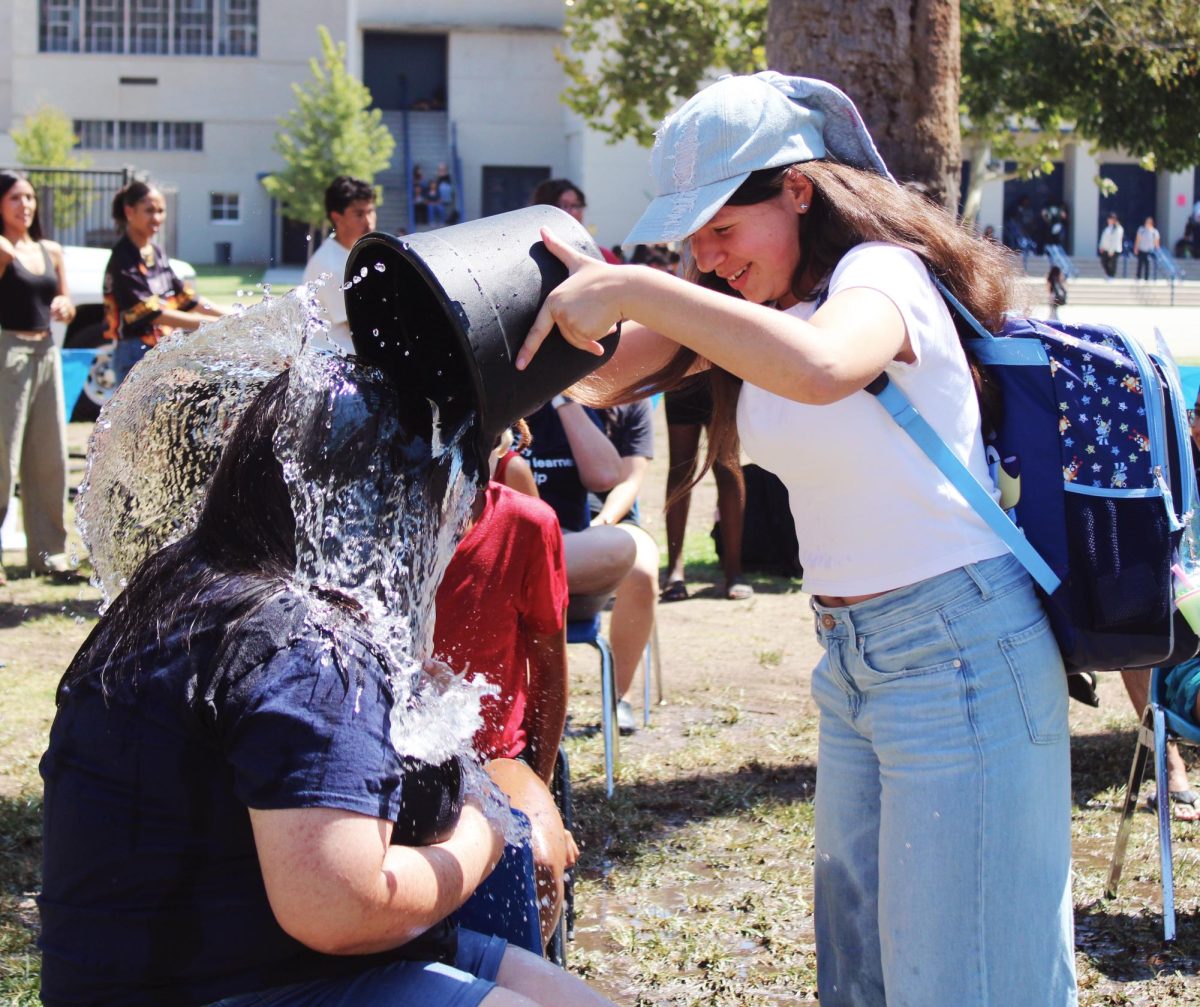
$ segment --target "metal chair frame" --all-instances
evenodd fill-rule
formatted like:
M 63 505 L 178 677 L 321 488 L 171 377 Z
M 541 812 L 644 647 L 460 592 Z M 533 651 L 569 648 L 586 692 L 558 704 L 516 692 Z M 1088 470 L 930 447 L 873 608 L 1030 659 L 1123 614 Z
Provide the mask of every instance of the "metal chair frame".
M 1149 700 L 1138 729 L 1136 746 L 1127 784 L 1121 817 L 1105 889 L 1106 898 L 1115 898 L 1123 867 L 1132 820 L 1149 753 L 1153 752 L 1157 793 L 1156 805 L 1162 890 L 1164 943 L 1172 943 L 1176 937 L 1175 907 L 1171 829 L 1172 817 L 1167 779 L 1166 753 L 1167 743 L 1173 741 L 1200 745 L 1200 726 L 1175 714 L 1163 705 L 1165 685 L 1161 668 L 1154 668 L 1151 673 Z

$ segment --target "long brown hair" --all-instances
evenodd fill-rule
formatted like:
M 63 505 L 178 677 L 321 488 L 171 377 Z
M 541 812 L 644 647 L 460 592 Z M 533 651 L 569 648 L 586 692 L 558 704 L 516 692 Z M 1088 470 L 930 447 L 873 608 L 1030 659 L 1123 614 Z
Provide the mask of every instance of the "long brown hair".
M 1014 298 L 1015 270 L 1007 250 L 959 223 L 949 212 L 926 197 L 875 173 L 825 159 L 753 172 L 728 200 L 726 205 L 753 205 L 779 196 L 793 172 L 810 180 L 813 190 L 809 211 L 798 218 L 801 256 L 792 280 L 792 293 L 802 301 L 816 300 L 824 291 L 833 268 L 850 249 L 864 242 L 885 242 L 908 249 L 921 258 L 986 329 L 997 333 Z M 739 451 L 735 412 L 742 379 L 713 365 L 708 371 L 714 404 L 705 460 L 692 483 L 679 491 L 686 492 L 719 459 L 736 470 Z M 681 386 L 699 355 L 681 346 L 666 364 L 628 388 L 602 392 L 609 403 L 630 401 Z M 740 296 L 714 273 L 701 273 L 690 254 L 686 256 L 686 278 L 714 290 Z M 989 397 L 985 375 L 973 366 L 975 382 L 986 411 Z M 598 381 L 590 384 L 600 394 Z

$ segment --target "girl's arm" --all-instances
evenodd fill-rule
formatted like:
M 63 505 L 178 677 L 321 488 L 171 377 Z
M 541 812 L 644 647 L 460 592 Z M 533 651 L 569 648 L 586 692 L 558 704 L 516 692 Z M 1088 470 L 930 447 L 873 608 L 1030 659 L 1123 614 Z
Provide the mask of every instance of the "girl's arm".
M 621 473 L 621 460 L 618 452 L 602 430 L 594 423 L 582 406 L 574 402 L 569 402 L 557 409 L 557 415 L 567 436 L 572 455 L 575 461 L 580 482 L 586 490 L 593 492 L 605 492 L 617 484 Z
M 503 838 L 473 800 L 466 801 L 452 836 L 443 843 L 422 847 L 390 845 L 393 822 L 331 808 L 249 810 L 260 866 L 271 908 L 280 926 L 291 936 L 318 952 L 329 954 L 366 954 L 389 950 L 410 941 L 462 905 L 494 867 L 503 850 Z
M 56 270 L 59 280 L 58 293 L 52 300 L 50 308 L 53 319 L 69 324 L 74 318 L 77 310 L 71 301 L 61 245 L 56 242 L 44 241 L 44 245 Z
M 529 670 L 529 679 L 524 724 L 533 769 L 548 786 L 553 776 L 558 748 L 565 728 L 568 695 L 565 627 L 555 633 L 543 634 L 530 631 L 525 633 Z
M 591 525 L 611 525 L 617 523 L 630 511 L 637 499 L 645 474 L 649 467 L 649 459 L 643 456 L 637 455 L 621 458 L 621 479 L 608 494 L 599 513 L 591 521 Z
M 517 368 L 523 368 L 556 324 L 571 345 L 596 353 L 603 352 L 598 340 L 622 320 L 631 319 L 674 342 L 688 347 L 713 364 L 780 396 L 814 405 L 835 402 L 866 386 L 892 359 L 913 360 L 904 320 L 895 304 L 882 293 L 868 288 L 853 288 L 834 295 L 806 322 L 773 308 L 712 291 L 649 267 L 609 266 L 584 256 L 543 229 L 543 241 L 568 267 L 571 275 L 550 293 L 518 355 Z

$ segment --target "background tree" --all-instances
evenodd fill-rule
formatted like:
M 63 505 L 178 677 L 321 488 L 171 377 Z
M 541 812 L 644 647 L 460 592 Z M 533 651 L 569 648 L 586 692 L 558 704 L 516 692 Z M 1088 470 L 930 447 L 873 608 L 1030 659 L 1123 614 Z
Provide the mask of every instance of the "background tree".
M 31 168 L 85 168 L 91 165 L 90 158 L 73 153 L 80 138 L 74 132 L 71 120 L 60 110 L 52 106 L 42 105 L 24 118 L 22 125 L 11 130 L 20 165 Z M 34 170 L 27 173 L 42 202 L 40 218 L 44 224 L 52 224 L 55 230 L 69 228 L 79 220 L 95 197 L 83 187 L 76 185 L 62 175 Z
M 1125 151 L 1160 169 L 1179 170 L 1200 160 L 1200 5 L 1193 0 L 1121 0 L 1120 4 L 1089 0 L 961 0 L 961 104 L 964 153 L 972 165 L 965 212 L 973 217 L 981 187 L 989 181 L 1049 172 L 1069 137 Z M 863 111 L 890 166 L 899 176 L 922 177 L 891 144 L 907 145 L 884 135 L 889 118 L 904 127 L 904 118 L 888 111 L 910 101 L 905 89 L 923 86 L 920 67 L 931 44 L 941 66 L 953 29 L 938 20 L 955 1 L 907 6 L 870 0 L 837 10 L 806 0 L 770 0 L 770 35 L 763 0 L 578 0 L 569 11 L 566 33 L 574 54 L 563 59 L 572 80 L 564 99 L 593 125 L 616 139 L 631 136 L 649 144 L 655 122 L 688 96 L 713 72 L 751 72 L 766 66 L 829 78 L 849 92 Z M 923 129 L 915 135 L 915 146 L 929 145 L 934 137 Z M 932 105 L 945 115 L 945 90 Z M 900 51 L 877 48 L 891 37 Z M 957 165 L 938 169 L 958 177 Z M 1015 170 L 1005 173 L 1005 162 L 1016 162 Z
M 309 61 L 313 79 L 304 87 L 293 83 L 297 106 L 281 120 L 274 146 L 286 167 L 262 180 L 267 193 L 279 201 L 286 215 L 307 224 L 311 237 L 325 222 L 324 191 L 335 176 L 346 174 L 370 181 L 389 165 L 395 144 L 378 109 L 372 109 L 370 89 L 346 70 L 344 43 L 335 43 L 326 27 L 318 27 L 322 58 Z
M 937 199 L 952 201 L 957 195 L 959 171 L 958 106 L 958 12 L 956 0 L 862 0 L 852 5 L 831 6 L 822 0 L 696 0 L 579 0 L 570 10 L 566 32 L 576 55 L 563 59 L 572 82 L 564 99 L 592 125 L 615 139 L 631 135 L 648 144 L 654 135 L 651 124 L 696 90 L 711 71 L 752 72 L 768 65 L 783 72 L 820 76 L 841 87 L 856 101 L 887 163 L 899 178 L 921 181 Z
M 1200 162 L 1200 8 L 1194 0 L 1126 0 L 1112 4 L 1083 0 L 962 0 L 964 142 L 973 170 L 963 215 L 973 217 L 978 205 L 978 193 L 985 182 L 1051 171 L 1066 138 L 1081 138 L 1100 148 L 1116 149 L 1141 158 L 1147 168 L 1178 171 Z M 1015 163 L 1015 171 L 1005 171 L 1004 162 Z

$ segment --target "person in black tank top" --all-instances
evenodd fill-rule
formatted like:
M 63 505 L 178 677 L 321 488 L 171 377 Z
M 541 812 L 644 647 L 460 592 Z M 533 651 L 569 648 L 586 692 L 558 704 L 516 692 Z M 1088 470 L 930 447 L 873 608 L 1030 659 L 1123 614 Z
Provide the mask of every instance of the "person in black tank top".
M 76 314 L 66 285 L 61 246 L 42 239 L 36 194 L 30 182 L 18 173 L 0 172 L 0 393 L 0 524 L 4 521 L 15 483 L 20 478 L 28 564 L 33 573 L 72 576 L 76 565 L 66 555 L 65 505 L 66 497 L 66 447 L 61 360 L 50 333 L 51 321 L 70 322 Z M 0 566 L 0 586 L 7 580 Z

